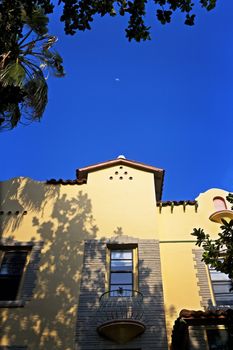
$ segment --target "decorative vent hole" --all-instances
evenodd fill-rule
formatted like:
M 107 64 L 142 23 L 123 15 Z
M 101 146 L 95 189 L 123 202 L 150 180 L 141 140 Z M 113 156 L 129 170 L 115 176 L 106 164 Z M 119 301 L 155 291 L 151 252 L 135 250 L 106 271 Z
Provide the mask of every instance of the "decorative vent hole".
M 109 176 L 109 180 L 113 180 L 114 178 L 117 179 L 113 176 L 116 175 L 118 175 L 118 179 L 121 180 L 125 179 L 124 178 L 126 179 L 125 175 L 126 176 L 128 176 L 126 177 L 130 180 L 133 180 L 133 177 L 128 175 L 131 174 L 127 171 L 121 170 L 125 167 L 121 166 L 119 166 L 119 169 L 122 169 L 118 171 L 116 170 L 112 176 Z

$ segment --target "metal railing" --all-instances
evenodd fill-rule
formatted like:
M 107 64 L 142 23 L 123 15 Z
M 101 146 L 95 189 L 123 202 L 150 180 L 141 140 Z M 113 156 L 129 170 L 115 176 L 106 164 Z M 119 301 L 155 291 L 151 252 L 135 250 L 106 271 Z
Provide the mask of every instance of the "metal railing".
M 129 320 L 142 322 L 144 314 L 143 305 L 143 295 L 140 291 L 124 289 L 120 288 L 121 289 L 108 291 L 102 294 L 99 300 L 99 309 L 97 313 L 97 322 L 99 325 L 107 322 L 121 320 Z

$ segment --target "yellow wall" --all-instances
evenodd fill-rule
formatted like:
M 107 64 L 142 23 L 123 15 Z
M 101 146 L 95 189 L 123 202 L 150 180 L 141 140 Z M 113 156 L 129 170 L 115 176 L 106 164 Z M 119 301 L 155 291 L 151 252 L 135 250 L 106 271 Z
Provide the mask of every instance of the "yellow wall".
M 87 192 L 92 201 L 93 211 L 93 215 L 96 221 L 98 228 L 98 237 L 109 236 L 116 234 L 122 234 L 137 237 L 151 238 L 154 234 L 156 225 L 155 215 L 155 209 L 156 203 L 154 185 L 154 178 L 152 173 L 148 173 L 124 166 L 120 170 L 120 166 L 116 166 L 93 173 L 88 174 L 88 184 Z M 109 177 L 113 177 L 112 181 Z M 132 176 L 132 180 L 128 179 Z M 119 180 L 121 176 L 123 179 Z
M 8 181 L 1 184 L 1 209 L 4 213 L 1 217 L 1 231 L 2 237 L 24 242 L 33 240 L 44 241 L 37 283 L 34 293 L 33 300 L 29 302 L 25 308 L 1 309 L 0 315 L 3 321 L 4 336 L 0 341 L 1 345 L 21 345 L 28 344 L 30 349 L 62 349 L 69 350 L 74 348 L 74 339 L 80 277 L 82 266 L 84 239 L 98 239 L 118 235 L 123 235 L 152 237 L 155 230 L 155 196 L 153 174 L 140 171 L 125 166 L 121 170 L 119 166 L 88 174 L 88 181 L 86 185 L 49 185 L 26 178 L 19 178 Z M 112 181 L 108 178 L 113 175 Z M 19 210 L 18 216 L 14 213 Z M 114 173 L 118 171 L 118 176 Z M 119 179 L 121 175 L 123 179 Z
M 171 206 L 162 207 L 161 211 L 157 208 L 156 216 L 157 226 L 156 233 L 161 243 L 160 247 L 164 294 L 166 313 L 166 319 L 168 335 L 168 341 L 171 341 L 171 333 L 174 322 L 182 309 L 198 310 L 202 310 L 200 292 L 198 285 L 197 273 L 195 266 L 194 257 L 192 253 L 192 249 L 198 249 L 194 242 L 196 238 L 190 235 L 194 228 L 203 228 L 206 233 L 210 234 L 211 238 L 215 239 L 220 231 L 220 225 L 209 220 L 209 216 L 215 211 L 213 204 L 213 198 L 217 196 L 225 198 L 228 192 L 217 189 L 212 189 L 199 195 L 196 199 L 198 202 L 197 212 L 194 206 L 187 205 L 184 212 L 183 205 L 175 206 L 172 211 Z M 226 203 L 230 210 L 230 203 Z M 211 291 L 210 283 L 209 287 Z
M 214 196 L 226 196 L 227 192 L 215 189 L 205 192 L 197 198 L 199 205 L 196 214 L 194 206 L 187 206 L 184 213 L 183 206 L 175 206 L 172 214 L 171 207 L 163 207 L 161 213 L 156 206 L 153 174 L 125 166 L 115 166 L 88 174 L 87 185 L 48 185 L 25 178 L 18 178 L 2 183 L 0 192 L 1 208 L 5 213 L 1 215 L 0 231 L 2 237 L 25 242 L 33 240 L 44 241 L 37 283 L 32 300 L 23 308 L 1 309 L 0 313 L 3 336 L 0 341 L 0 345 L 28 345 L 30 349 L 60 349 L 69 350 L 74 349 L 74 339 L 80 277 L 82 266 L 84 239 L 100 239 L 120 235 L 125 235 L 146 239 L 159 239 L 161 243 L 161 258 L 167 327 L 169 331 L 168 337 L 170 340 L 170 330 L 181 309 L 201 309 L 200 298 L 192 251 L 195 246 L 193 242 L 183 242 L 195 240 L 190 234 L 194 227 L 202 227 L 215 238 L 220 225 L 208 221 L 208 217 L 214 211 L 212 200 Z
M 90 201 L 85 193 L 78 186 L 74 187 L 51 186 L 38 182 L 34 182 L 29 179 L 14 179 L 1 185 L 2 209 L 4 213 L 1 217 L 1 225 L 2 237 L 24 242 L 29 241 L 44 241 L 41 257 L 40 266 L 36 287 L 33 293 L 33 298 L 24 308 L 2 309 L 0 314 L 3 336 L 0 341 L 0 345 L 28 345 L 28 349 L 62 349 L 69 350 L 74 349 L 74 339 L 79 285 L 83 255 L 83 240 L 95 237 L 91 221 L 91 208 Z M 11 209 L 12 214 L 6 214 Z M 26 210 L 26 215 L 21 214 Z M 19 214 L 14 213 L 18 210 Z

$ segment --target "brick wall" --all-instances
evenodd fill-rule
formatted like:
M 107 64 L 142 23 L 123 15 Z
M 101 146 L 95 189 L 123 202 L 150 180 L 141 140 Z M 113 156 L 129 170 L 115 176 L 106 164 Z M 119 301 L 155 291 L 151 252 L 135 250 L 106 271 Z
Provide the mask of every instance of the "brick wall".
M 193 250 L 195 265 L 197 280 L 198 278 L 199 293 L 201 300 L 201 306 L 205 308 L 209 307 L 213 305 L 212 302 L 211 292 L 209 287 L 207 271 L 206 265 L 202 260 L 203 249 L 193 249 Z
M 125 236 L 118 236 L 106 241 L 102 241 L 90 240 L 85 242 L 85 250 L 79 301 L 76 334 L 76 350 L 107 350 L 114 349 L 118 350 L 123 349 L 160 350 L 167 350 L 167 343 L 165 323 L 164 305 L 160 259 L 159 241 L 153 240 L 140 240 Z M 119 345 L 98 335 L 96 330 L 99 301 L 101 294 L 105 292 L 106 272 L 106 258 L 107 244 L 138 244 L 139 270 L 139 291 L 143 293 L 144 297 L 144 322 L 146 326 L 146 331 L 142 335 L 123 345 Z

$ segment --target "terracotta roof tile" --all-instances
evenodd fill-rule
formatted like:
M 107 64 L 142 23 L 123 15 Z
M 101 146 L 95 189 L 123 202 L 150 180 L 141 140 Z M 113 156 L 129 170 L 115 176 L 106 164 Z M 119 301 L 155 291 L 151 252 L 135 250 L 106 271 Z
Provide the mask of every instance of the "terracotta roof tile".
M 86 179 L 78 180 L 80 179 L 71 180 L 67 179 L 69 180 L 60 179 L 56 180 L 57 179 L 51 179 L 46 181 L 46 184 L 61 185 L 81 185 L 86 183 Z
M 197 311 L 193 310 L 187 310 L 185 309 L 181 310 L 179 317 L 186 319 L 199 319 L 218 318 L 229 317 L 230 313 L 231 314 L 233 318 L 233 309 L 229 308 L 215 308 L 217 309 L 212 309 L 204 311 L 200 310 Z
M 185 205 L 189 205 L 193 206 L 197 205 L 197 201 L 195 200 L 181 200 L 177 201 L 158 201 L 157 204 L 158 207 L 162 206 L 163 207 L 174 205 L 174 206 Z
M 221 325 L 226 325 L 233 324 L 233 308 L 223 308 L 219 308 L 207 310 L 206 311 L 200 310 L 194 311 L 196 310 L 187 310 L 185 309 L 181 310 L 179 317 L 175 321 L 172 333 L 172 350 L 186 350 L 188 346 L 188 326 L 200 326 L 207 325 L 205 326 L 214 325 L 216 326 Z

